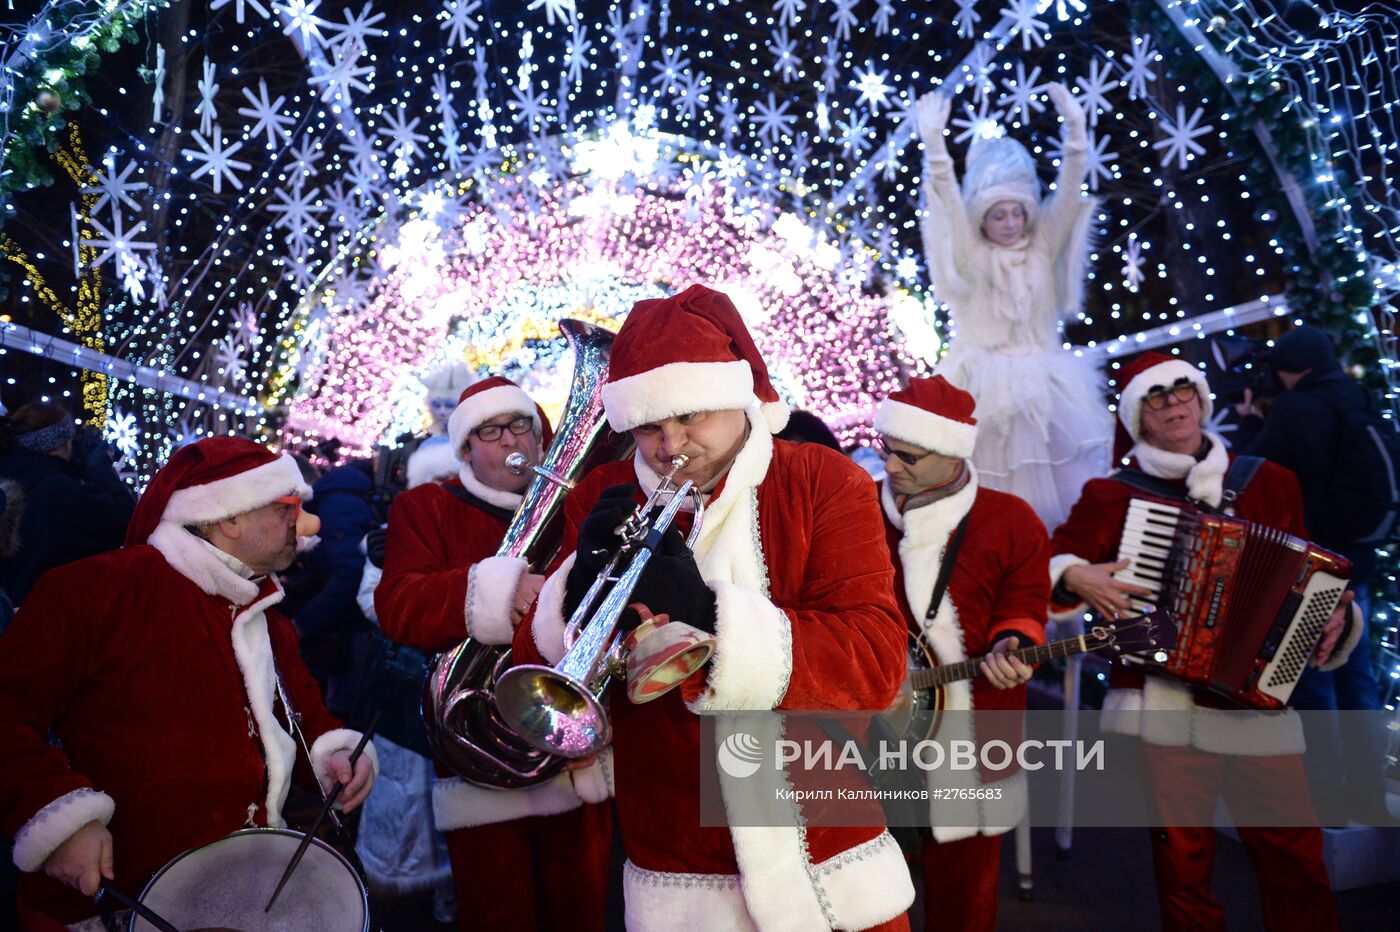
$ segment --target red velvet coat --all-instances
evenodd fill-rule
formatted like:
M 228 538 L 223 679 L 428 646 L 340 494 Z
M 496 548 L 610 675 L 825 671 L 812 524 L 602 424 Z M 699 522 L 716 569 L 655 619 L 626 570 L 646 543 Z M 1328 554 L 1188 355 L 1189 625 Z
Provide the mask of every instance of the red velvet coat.
M 753 413 L 751 435 L 708 503 L 696 559 L 717 600 L 716 652 L 710 664 L 675 691 L 645 705 L 633 705 L 616 688 L 610 693 L 619 818 L 629 862 L 624 880 L 629 928 L 640 930 L 713 926 L 745 913 L 759 929 L 865 928 L 904 912 L 913 896 L 906 867 L 876 808 L 867 827 L 784 829 L 704 827 L 700 816 L 701 734 L 698 713 L 732 710 L 887 708 L 903 679 L 905 634 L 892 591 L 892 573 L 873 483 L 863 471 L 827 448 L 774 441 Z M 656 476 L 633 462 L 610 463 L 589 474 L 567 500 L 563 564 L 550 576 L 533 615 L 516 631 L 516 662 L 554 662 L 561 653 L 562 599 L 580 524 L 604 489 L 625 481 L 654 487 Z M 717 875 L 698 882 L 682 875 Z
M 1145 676 L 1140 669 L 1115 663 L 1110 674 L 1110 688 L 1104 704 L 1104 730 L 1140 735 L 1150 743 L 1173 745 L 1190 744 L 1204 750 L 1221 753 L 1285 754 L 1303 751 L 1301 726 L 1293 715 L 1240 717 L 1219 711 L 1239 708 L 1220 697 L 1156 676 Z M 1102 563 L 1116 561 L 1124 520 L 1131 500 L 1144 494 L 1117 480 L 1106 478 L 1088 481 L 1065 523 L 1056 530 L 1051 541 L 1051 577 L 1054 584 L 1070 566 L 1082 563 Z M 1234 505 L 1235 515 L 1307 538 L 1298 483 L 1292 471 L 1265 461 Z M 1085 610 L 1085 604 L 1053 600 L 1052 614 L 1069 617 Z M 1187 713 L 1191 715 L 1142 716 L 1143 710 Z M 1185 480 L 1172 483 L 1185 492 Z
M 456 645 L 467 637 L 467 593 L 475 565 L 495 555 L 510 521 L 509 511 L 476 507 L 455 496 L 443 485 L 427 482 L 396 496 L 390 510 L 383 573 L 375 594 L 375 607 L 383 630 L 393 640 L 430 651 L 441 651 Z M 509 581 L 511 597 L 525 562 L 520 560 L 514 578 Z M 509 602 L 505 603 L 507 630 L 504 642 L 509 642 Z M 462 489 L 459 479 L 450 479 L 447 484 Z M 488 639 L 488 643 L 502 643 L 502 638 Z
M 940 663 L 952 663 L 985 654 L 1002 634 L 1014 632 L 1021 636 L 1020 648 L 1043 642 L 1049 587 L 1047 534 L 1038 517 L 1025 502 L 1013 495 L 980 487 L 975 473 L 967 486 L 946 498 L 900 514 L 888 486 L 881 488 L 887 540 L 895 561 L 895 593 L 910 631 L 921 631 Z M 978 834 L 999 834 L 1019 823 L 1027 800 L 1023 776 L 1010 771 L 982 773 L 983 784 L 999 786 L 1001 798 L 967 806 L 965 815 L 948 802 L 933 802 L 934 837 L 943 842 Z M 944 705 L 949 711 L 1025 709 L 1025 685 L 1002 691 L 980 676 L 971 681 L 947 684 Z M 925 617 L 951 535 L 965 515 L 969 524 L 949 580 L 947 592 L 935 619 Z M 940 774 L 936 779 L 939 787 L 949 787 L 953 774 Z M 943 728 L 956 728 L 962 717 L 949 717 Z M 941 742 L 958 736 L 939 732 Z M 911 610 L 911 601 L 920 607 L 917 613 Z
M 155 546 L 141 545 L 110 552 L 53 570 L 40 579 L 0 642 L 0 827 L 2 833 L 18 836 L 14 857 L 23 870 L 36 871 L 50 852 L 88 821 L 110 819 L 117 885 L 139 893 L 151 873 L 185 850 L 216 840 L 250 823 L 267 824 L 268 771 L 259 737 L 250 734 L 249 694 L 231 642 L 230 628 L 250 610 L 204 591 L 175 569 Z M 351 741 L 327 712 L 298 652 L 296 631 L 275 611 L 265 611 L 266 627 L 278 670 L 321 767 L 328 740 L 337 750 Z M 21 895 L 30 906 L 64 923 L 95 914 L 93 901 L 37 872 L 21 877 Z M 281 590 L 268 580 L 257 599 L 265 606 L 281 599 Z M 49 728 L 62 741 L 62 749 L 44 740 Z M 310 776 L 301 754 L 297 768 Z
M 495 556 L 512 516 L 508 510 L 495 506 L 470 504 L 448 490 L 463 487 L 458 478 L 441 485 L 428 482 L 397 496 L 390 510 L 383 575 L 375 591 L 375 605 L 380 624 L 389 638 L 434 652 L 451 648 L 470 636 L 486 644 L 509 645 L 512 635 L 511 609 L 519 579 L 528 567 L 523 559 Z M 602 803 L 612 794 L 603 765 L 563 773 L 543 784 L 522 790 L 491 790 L 466 783 L 439 765 L 433 796 L 435 823 L 443 831 L 570 811 L 585 802 Z

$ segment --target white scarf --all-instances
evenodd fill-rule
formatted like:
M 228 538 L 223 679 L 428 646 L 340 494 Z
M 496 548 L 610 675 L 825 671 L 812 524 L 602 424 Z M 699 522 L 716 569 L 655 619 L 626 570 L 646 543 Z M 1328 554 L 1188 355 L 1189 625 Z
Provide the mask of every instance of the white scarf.
M 1199 461 L 1192 455 L 1166 451 L 1141 441 L 1130 451 L 1146 474 L 1171 481 L 1185 479 L 1189 496 L 1218 509 L 1222 500 L 1224 480 L 1229 468 L 1229 457 L 1224 440 L 1217 434 L 1203 431 L 1203 436 L 1210 442 L 1210 448 L 1205 457 Z

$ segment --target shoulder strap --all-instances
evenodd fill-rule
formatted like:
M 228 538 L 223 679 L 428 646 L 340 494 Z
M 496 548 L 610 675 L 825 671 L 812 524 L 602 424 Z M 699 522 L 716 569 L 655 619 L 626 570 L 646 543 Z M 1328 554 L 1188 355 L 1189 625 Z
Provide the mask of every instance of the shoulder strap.
M 966 532 L 969 516 L 965 515 L 957 526 L 947 547 L 926 616 L 929 620 L 935 617 L 940 607 L 946 591 L 955 562 Z
M 509 521 L 513 517 L 514 512 L 489 503 L 472 494 L 463 486 L 450 483 L 446 483 L 441 487 L 464 502 L 493 516 Z
M 1262 466 L 1265 461 L 1263 457 L 1248 455 L 1239 455 L 1231 464 L 1223 482 L 1222 499 L 1222 507 L 1238 498 L 1249 484 Z
M 1110 474 L 1109 478 L 1116 480 L 1138 490 L 1163 498 L 1187 501 L 1187 496 L 1183 490 L 1174 484 L 1150 475 L 1139 469 L 1131 467 L 1123 467 Z

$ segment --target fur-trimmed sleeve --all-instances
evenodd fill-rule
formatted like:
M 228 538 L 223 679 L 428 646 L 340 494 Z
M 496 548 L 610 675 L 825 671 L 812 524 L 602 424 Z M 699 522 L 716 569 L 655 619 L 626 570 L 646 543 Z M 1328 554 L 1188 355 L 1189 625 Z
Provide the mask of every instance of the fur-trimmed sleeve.
M 971 254 L 971 245 L 980 232 L 972 227 L 959 191 L 957 178 L 951 157 L 940 135 L 937 142 L 925 152 L 922 215 L 920 225 L 931 282 L 941 301 L 954 300 L 969 293 L 970 288 L 962 273 Z
M 1084 610 L 1084 603 L 1078 599 L 1062 600 L 1063 589 L 1059 585 L 1066 569 L 1073 565 L 1112 562 L 1116 557 L 1125 515 L 1131 495 L 1126 485 L 1111 479 L 1094 479 L 1087 483 L 1065 522 L 1056 529 L 1050 540 L 1049 576 L 1052 587 L 1050 617 L 1060 620 L 1071 617 Z
M 389 639 L 430 651 L 443 650 L 465 639 L 467 635 L 466 610 L 469 566 L 452 566 L 448 559 L 445 545 L 439 536 L 443 519 L 432 507 L 430 494 L 437 490 L 435 486 L 425 485 L 398 496 L 390 509 L 382 579 L 375 591 L 375 606 L 381 627 Z
M 81 594 L 91 590 L 91 582 L 66 567 L 41 576 L 0 641 L 0 759 L 6 763 L 0 769 L 0 832 L 16 839 L 14 854 L 16 865 L 25 872 L 39 869 L 52 851 L 89 821 L 109 822 L 115 807 L 112 798 L 94 789 L 87 777 L 73 769 L 63 749 L 47 741 L 47 730 L 94 673 L 103 655 L 110 656 L 95 640 L 105 627 Z

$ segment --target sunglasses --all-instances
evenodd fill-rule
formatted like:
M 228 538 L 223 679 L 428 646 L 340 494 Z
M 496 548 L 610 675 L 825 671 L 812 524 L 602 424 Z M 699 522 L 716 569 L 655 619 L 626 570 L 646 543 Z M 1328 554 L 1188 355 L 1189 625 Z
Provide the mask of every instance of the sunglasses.
M 1166 407 L 1170 398 L 1177 403 L 1184 404 L 1197 397 L 1198 393 L 1195 385 L 1183 380 L 1179 380 L 1171 386 L 1150 392 L 1144 397 L 1144 405 L 1153 410 L 1160 410 Z
M 511 421 L 504 425 L 486 425 L 472 430 L 471 435 L 484 442 L 494 442 L 502 436 L 504 430 L 508 429 L 512 435 L 519 436 L 525 434 L 533 429 L 533 418 L 529 416 L 522 416 Z
M 916 465 L 920 461 L 928 456 L 933 455 L 934 450 L 920 454 L 916 454 L 905 451 L 892 449 L 882 436 L 875 441 L 883 457 L 887 459 L 892 456 L 897 458 L 903 463 L 910 466 Z

